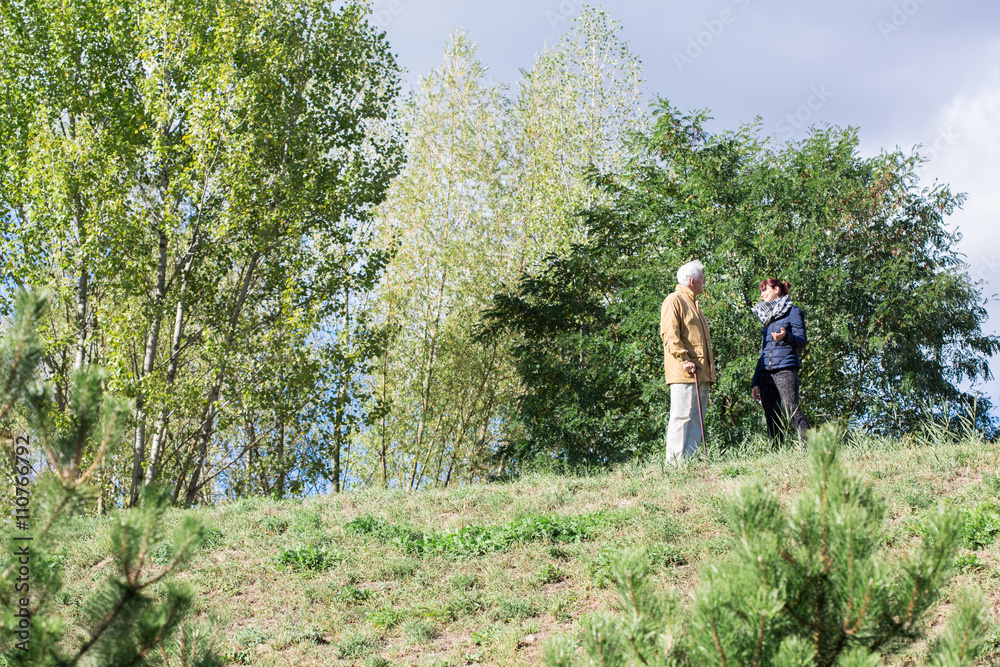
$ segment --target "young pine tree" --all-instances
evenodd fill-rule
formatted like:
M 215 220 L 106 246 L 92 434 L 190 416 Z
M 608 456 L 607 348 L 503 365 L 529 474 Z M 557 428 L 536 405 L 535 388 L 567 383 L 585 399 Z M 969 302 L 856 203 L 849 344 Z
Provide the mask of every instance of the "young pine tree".
M 6 526 L 5 552 L 0 563 L 0 665 L 138 665 L 157 664 L 207 667 L 220 664 L 207 645 L 192 646 L 193 626 L 184 619 L 193 598 L 192 589 L 169 582 L 202 533 L 193 517 L 184 521 L 175 535 L 165 566 L 154 562 L 151 551 L 163 541 L 162 520 L 169 496 L 152 489 L 144 489 L 140 506 L 117 514 L 109 547 L 114 569 L 82 607 L 77 627 L 68 627 L 57 606 L 63 601 L 60 565 L 72 546 L 63 527 L 93 499 L 92 479 L 110 449 L 120 442 L 128 420 L 129 404 L 104 393 L 104 371 L 91 367 L 79 368 L 72 378 L 65 412 L 55 410 L 47 387 L 32 387 L 35 369 L 44 351 L 34 331 L 45 310 L 45 300 L 23 292 L 18 299 L 11 327 L 0 340 L 0 424 L 19 407 L 30 425 L 29 444 L 4 442 L 4 461 L 14 463 L 10 488 L 21 487 L 13 498 L 28 498 L 14 522 Z M 43 457 L 46 470 L 38 472 Z
M 623 618 L 600 616 L 583 623 L 585 664 L 616 665 L 676 665 L 854 667 L 883 665 L 883 657 L 927 636 L 927 613 L 947 580 L 962 533 L 959 513 L 941 508 L 928 519 L 923 543 L 905 558 L 892 560 L 880 549 L 887 506 L 870 485 L 845 471 L 837 461 L 838 433 L 826 427 L 810 439 L 808 486 L 788 510 L 783 507 L 774 493 L 758 482 L 744 487 L 733 500 L 729 521 L 735 537 L 733 550 L 723 561 L 707 565 L 683 623 L 648 585 L 642 554 L 630 553 L 619 562 L 614 574 L 622 600 Z M 961 595 L 946 629 L 930 653 L 930 665 L 973 665 L 987 627 L 986 613 L 980 600 Z M 546 656 L 550 667 L 576 664 L 574 647 L 564 638 L 549 644 Z

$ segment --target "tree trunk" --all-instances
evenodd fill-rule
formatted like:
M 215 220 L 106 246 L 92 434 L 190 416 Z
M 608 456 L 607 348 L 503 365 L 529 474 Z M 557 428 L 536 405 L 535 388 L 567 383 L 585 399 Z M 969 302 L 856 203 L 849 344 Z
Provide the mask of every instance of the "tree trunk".
M 159 251 L 156 288 L 152 306 L 152 320 L 146 341 L 144 357 L 139 379 L 135 402 L 136 428 L 133 449 L 133 461 L 129 505 L 133 506 L 137 503 L 142 479 L 142 463 L 145 453 L 146 419 L 143 380 L 151 374 L 154 367 L 158 344 L 159 332 L 162 320 L 162 309 L 166 291 L 167 237 L 163 228 L 158 229 L 159 243 Z
M 186 296 L 190 272 L 194 261 L 195 251 L 199 243 L 197 230 L 182 266 L 180 285 L 174 325 L 171 341 L 171 353 L 165 380 L 167 385 L 168 392 L 173 388 L 179 364 L 180 350 L 182 344 L 184 321 L 186 313 Z M 150 484 L 155 480 L 162 455 L 164 440 L 170 413 L 168 406 L 165 400 L 157 420 L 153 441 L 150 450 L 150 456 L 144 480 L 144 484 Z
M 333 471 L 334 493 L 340 493 L 341 489 L 340 476 L 341 478 L 341 452 L 340 431 L 342 423 L 342 414 L 340 408 L 338 407 L 334 420 L 333 439 L 334 437 L 333 458 Z
M 215 403 L 218 397 L 220 385 L 216 385 L 206 402 L 206 409 L 198 437 L 199 445 L 198 458 L 191 473 L 190 479 L 185 497 L 185 506 L 190 507 L 194 501 L 200 488 L 199 481 L 201 472 L 207 458 L 208 444 L 214 431 Z
M 410 480 L 409 486 L 412 491 L 416 476 L 420 452 L 423 442 L 424 432 L 430 404 L 430 397 L 436 352 L 436 347 L 438 328 L 442 315 L 443 298 L 447 275 L 447 271 L 442 271 L 441 281 L 439 287 L 437 313 L 425 337 L 426 353 L 426 363 L 422 380 L 421 395 L 421 406 L 414 446 L 415 456 L 414 467 Z
M 284 438 L 285 434 L 284 423 L 284 417 L 279 410 L 278 425 L 278 449 L 277 453 L 278 469 L 276 489 L 278 499 L 283 499 L 285 494 L 285 467 Z
M 255 251 L 251 257 L 242 280 L 240 291 L 229 318 L 227 335 L 224 344 L 218 372 L 215 381 L 207 397 L 198 437 L 199 449 L 197 460 L 191 474 L 185 499 L 186 506 L 191 506 L 199 489 L 199 478 L 207 457 L 208 443 L 214 430 L 215 405 L 221 392 L 221 388 L 226 376 L 228 354 L 236 335 L 239 318 L 261 255 L 261 251 Z
M 81 266 L 77 292 L 76 316 L 77 332 L 77 341 L 73 369 L 77 370 L 83 367 L 86 360 L 87 330 L 87 312 L 89 284 L 89 275 L 85 261 Z
M 389 361 L 388 341 L 383 352 L 382 385 L 381 426 L 380 460 L 382 477 L 382 484 L 383 488 L 388 488 L 388 472 L 387 465 L 388 435 L 387 431 L 388 419 L 388 409 L 387 380 Z
M 77 330 L 76 350 L 73 368 L 75 370 L 82 368 L 86 360 L 86 349 L 88 334 L 88 303 L 90 283 L 88 265 L 85 255 L 85 249 L 88 239 L 88 234 L 84 219 L 84 205 L 78 188 L 74 186 L 73 198 L 80 252 L 79 263 L 80 261 L 75 318 Z M 71 115 L 71 126 L 75 135 L 75 120 Z

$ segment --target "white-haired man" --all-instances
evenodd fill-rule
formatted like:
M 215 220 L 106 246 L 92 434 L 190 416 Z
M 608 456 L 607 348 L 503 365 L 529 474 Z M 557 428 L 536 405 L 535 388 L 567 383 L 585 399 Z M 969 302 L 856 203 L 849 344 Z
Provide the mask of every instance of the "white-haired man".
M 660 334 L 663 345 L 665 377 L 670 389 L 670 412 L 666 441 L 666 459 L 667 463 L 695 454 L 702 439 L 702 418 L 707 410 L 710 385 L 716 382 L 715 367 L 708 324 L 699 307 L 697 298 L 703 291 L 705 280 L 703 264 L 696 260 L 680 266 L 677 275 L 677 287 L 663 302 L 660 313 Z

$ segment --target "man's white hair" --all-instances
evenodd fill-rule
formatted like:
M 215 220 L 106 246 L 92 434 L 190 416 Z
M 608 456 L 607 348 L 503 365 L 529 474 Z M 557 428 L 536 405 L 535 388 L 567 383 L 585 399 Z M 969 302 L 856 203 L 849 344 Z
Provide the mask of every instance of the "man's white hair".
M 704 268 L 702 263 L 696 259 L 681 266 L 677 272 L 677 281 L 679 285 L 688 286 L 690 280 L 695 279 L 704 275 Z

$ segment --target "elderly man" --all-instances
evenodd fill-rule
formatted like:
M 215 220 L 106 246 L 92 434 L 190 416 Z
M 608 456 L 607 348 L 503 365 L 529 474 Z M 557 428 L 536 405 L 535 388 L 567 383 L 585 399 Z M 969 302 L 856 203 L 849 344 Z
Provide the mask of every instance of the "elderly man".
M 660 313 L 660 334 L 663 345 L 666 383 L 670 386 L 670 412 L 666 442 L 666 459 L 667 463 L 695 454 L 702 439 L 702 418 L 707 410 L 710 385 L 716 382 L 714 362 L 708 325 L 699 308 L 697 298 L 703 291 L 705 280 L 702 262 L 692 261 L 680 267 L 677 273 L 677 287 L 663 302 Z M 699 411 L 698 395 L 701 403 Z

